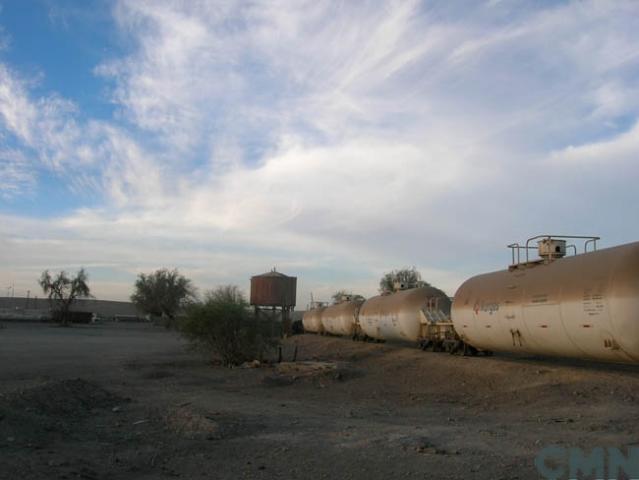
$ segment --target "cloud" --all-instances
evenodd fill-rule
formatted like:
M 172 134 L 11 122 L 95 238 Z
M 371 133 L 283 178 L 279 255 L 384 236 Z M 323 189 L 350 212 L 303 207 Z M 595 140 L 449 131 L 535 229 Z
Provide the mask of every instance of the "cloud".
M 552 153 L 549 158 L 553 164 L 568 165 L 576 167 L 580 167 L 593 165 L 604 166 L 610 168 L 618 168 L 624 164 L 635 164 L 638 150 L 639 152 L 639 123 L 635 123 L 629 130 L 617 135 L 612 138 L 594 142 L 587 142 L 581 145 L 576 146 L 570 145 L 558 151 Z
M 36 115 L 35 107 L 28 101 L 25 87 L 9 70 L 5 65 L 0 65 L 0 117 L 2 118 L 4 128 L 26 143 L 31 143 L 33 139 L 32 124 Z
M 78 100 L 51 93 L 39 94 L 9 66 L 0 67 L 0 130 L 11 143 L 0 177 L 12 197 L 37 188 L 37 179 L 23 176 L 34 165 L 63 178 L 77 197 L 88 191 L 99 194 L 97 206 L 79 203 L 74 211 L 50 219 L 32 220 L 9 214 L 1 219 L 13 225 L 0 239 L 12 259 L 11 272 L 32 271 L 57 265 L 85 265 L 100 270 L 105 295 L 123 294 L 137 271 L 177 265 L 204 287 L 232 281 L 246 286 L 249 276 L 274 266 L 300 276 L 300 298 L 338 288 L 355 288 L 372 295 L 382 272 L 409 264 L 419 267 L 425 278 L 452 293 L 466 275 L 503 266 L 509 259 L 503 245 L 549 229 L 609 232 L 614 240 L 626 241 L 639 234 L 639 227 L 629 226 L 623 232 L 606 211 L 619 202 L 632 202 L 632 152 L 636 150 L 639 107 L 635 81 L 639 70 L 636 2 L 573 2 L 544 7 L 524 1 L 519 9 L 505 2 L 457 6 L 448 2 L 208 2 L 120 1 L 112 13 L 126 51 L 95 66 L 96 81 L 104 82 L 117 111 L 113 118 L 94 119 Z M 595 166 L 616 164 L 605 177 L 605 189 L 592 188 L 602 179 Z M 585 196 L 596 205 L 589 212 L 579 208 Z
M 4 64 L 0 63 L 0 133 L 7 142 L 11 139 L 24 150 L 25 157 L 34 157 L 46 168 L 59 173 L 67 169 L 84 168 L 94 163 L 95 159 L 91 153 L 89 140 L 85 136 L 86 131 L 75 119 L 78 109 L 73 102 L 54 93 L 47 96 L 33 98 L 29 90 L 36 83 L 38 79 L 24 79 Z
M 116 125 L 96 120 L 78 121 L 78 105 L 54 93 L 46 96 L 35 97 L 30 90 L 33 82 L 20 77 L 0 62 L 0 138 L 15 145 L 14 149 L 5 151 L 3 157 L 3 174 L 5 178 L 12 178 L 17 182 L 11 190 L 15 193 L 24 186 L 34 187 L 36 175 L 30 175 L 28 183 L 23 172 L 27 170 L 36 171 L 45 168 L 52 175 L 64 179 L 69 190 L 81 197 L 94 192 L 116 207 L 143 204 L 150 198 L 157 199 L 161 197 L 158 186 L 161 182 L 157 173 L 158 166 L 138 143 L 127 133 Z
M 0 197 L 7 201 L 23 195 L 28 195 L 32 193 L 36 184 L 36 174 L 30 167 L 29 163 L 20 151 L 12 150 L 0 151 Z

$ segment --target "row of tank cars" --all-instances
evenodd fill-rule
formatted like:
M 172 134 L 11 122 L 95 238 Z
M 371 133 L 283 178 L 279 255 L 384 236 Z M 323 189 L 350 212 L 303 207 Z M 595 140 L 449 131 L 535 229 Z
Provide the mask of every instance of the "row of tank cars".
M 405 341 L 417 343 L 421 348 L 474 355 L 480 353 L 488 355 L 495 351 L 568 357 L 623 363 L 639 363 L 639 242 L 597 250 L 597 237 L 541 235 L 528 239 L 523 245 L 511 243 L 512 263 L 507 269 L 471 277 L 459 287 L 452 301 L 439 290 L 428 286 L 413 288 L 409 285 L 398 285 L 397 291 L 365 300 L 346 299 L 331 306 L 319 305 L 307 311 L 303 317 L 304 331 L 380 341 Z M 580 254 L 575 244 L 568 244 L 567 239 L 584 242 Z M 536 250 L 539 258 L 530 260 L 530 250 Z

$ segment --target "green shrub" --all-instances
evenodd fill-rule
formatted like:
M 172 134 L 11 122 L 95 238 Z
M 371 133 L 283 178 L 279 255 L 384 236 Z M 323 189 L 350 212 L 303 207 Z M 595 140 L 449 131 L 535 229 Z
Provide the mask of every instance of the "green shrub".
M 204 302 L 191 305 L 188 309 L 185 317 L 181 319 L 179 328 L 182 334 L 189 342 L 191 346 L 205 353 L 219 356 L 225 365 L 232 366 L 256 359 L 262 361 L 279 343 L 279 331 L 272 322 L 256 318 L 237 286 L 222 286 L 207 293 Z

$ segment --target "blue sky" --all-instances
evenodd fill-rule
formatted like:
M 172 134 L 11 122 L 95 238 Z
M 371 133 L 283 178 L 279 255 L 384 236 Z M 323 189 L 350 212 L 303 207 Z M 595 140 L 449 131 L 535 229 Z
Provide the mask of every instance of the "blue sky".
M 113 110 L 104 82 L 98 81 L 93 73 L 94 67 L 101 62 L 124 51 L 123 46 L 118 38 L 108 2 L 98 1 L 63 1 L 28 0 L 3 2 L 0 18 L 8 45 L 3 52 L 3 60 L 24 74 L 38 79 L 32 90 L 34 94 L 45 95 L 55 92 L 66 98 L 72 99 L 83 106 L 79 113 L 87 118 L 94 117 L 110 118 Z
M 37 290 L 36 280 L 43 269 L 88 269 L 96 297 L 126 300 L 137 273 L 176 266 L 203 290 L 230 282 L 247 289 L 249 276 L 273 268 L 299 277 L 299 305 L 344 288 L 372 296 L 384 271 L 415 265 L 427 280 L 452 294 L 465 277 L 506 266 L 510 255 L 504 245 L 540 233 L 599 234 L 605 247 L 639 239 L 636 221 L 639 137 L 639 6 L 636 2 L 416 1 L 325 2 L 103 1 L 0 1 L 0 287 L 15 284 L 16 294 Z

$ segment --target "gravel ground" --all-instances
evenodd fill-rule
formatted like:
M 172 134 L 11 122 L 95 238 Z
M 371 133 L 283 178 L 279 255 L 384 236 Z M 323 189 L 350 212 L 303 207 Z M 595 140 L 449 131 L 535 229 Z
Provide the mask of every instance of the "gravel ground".
M 396 345 L 359 343 L 344 339 L 309 335 L 295 336 L 284 343 L 284 359 L 289 361 L 296 346 L 298 361 L 254 368 L 224 368 L 188 351 L 179 337 L 158 327 L 140 324 L 107 324 L 61 328 L 47 325 L 10 323 L 0 331 L 0 479 L 17 479 L 298 478 L 336 478 L 533 479 L 542 478 L 533 463 L 538 453 L 548 445 L 583 448 L 586 453 L 596 446 L 623 448 L 639 443 L 637 398 L 639 383 L 639 368 L 550 359 L 508 357 L 458 357 Z

